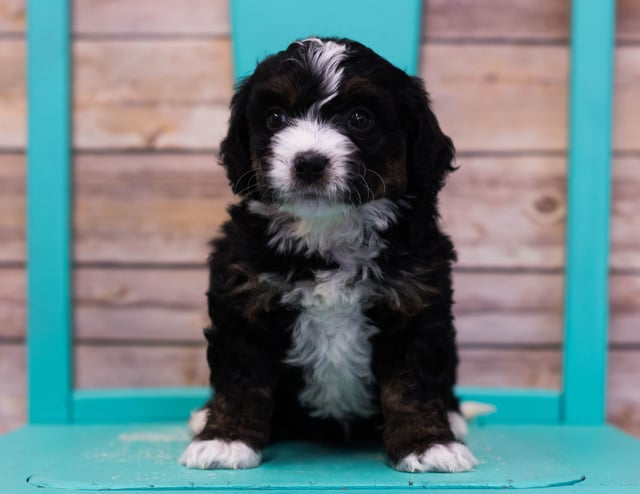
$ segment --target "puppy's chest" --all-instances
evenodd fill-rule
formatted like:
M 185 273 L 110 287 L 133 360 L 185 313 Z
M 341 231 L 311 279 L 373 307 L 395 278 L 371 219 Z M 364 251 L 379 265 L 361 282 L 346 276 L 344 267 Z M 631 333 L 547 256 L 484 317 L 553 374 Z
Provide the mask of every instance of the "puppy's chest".
M 287 353 L 285 363 L 303 368 L 304 386 L 298 397 L 301 404 L 310 410 L 310 415 L 347 421 L 353 418 L 369 416 L 375 412 L 375 401 L 373 391 L 374 379 L 371 368 L 372 338 L 379 330 L 369 322 L 364 313 L 372 297 L 374 285 L 367 277 L 342 269 L 317 272 L 312 280 L 297 282 L 282 298 L 283 304 L 297 307 L 298 315 L 292 330 L 292 343 Z

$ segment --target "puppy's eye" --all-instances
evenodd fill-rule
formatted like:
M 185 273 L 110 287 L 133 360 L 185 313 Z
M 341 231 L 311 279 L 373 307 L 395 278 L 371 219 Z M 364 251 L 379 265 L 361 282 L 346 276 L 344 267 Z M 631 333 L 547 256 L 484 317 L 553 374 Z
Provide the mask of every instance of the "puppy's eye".
M 347 125 L 350 129 L 361 132 L 369 129 L 373 124 L 373 118 L 370 113 L 363 109 L 354 109 L 349 115 L 347 119 Z
M 271 130 L 277 130 L 283 127 L 287 124 L 288 119 L 286 113 L 282 109 L 278 108 L 271 108 L 267 113 L 266 123 L 267 127 Z

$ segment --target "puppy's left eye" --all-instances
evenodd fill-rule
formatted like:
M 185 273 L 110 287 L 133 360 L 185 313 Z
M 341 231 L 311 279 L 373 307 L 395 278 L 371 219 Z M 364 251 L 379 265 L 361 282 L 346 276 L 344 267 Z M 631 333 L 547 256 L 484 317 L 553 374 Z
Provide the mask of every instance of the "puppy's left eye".
M 349 115 L 347 119 L 347 125 L 350 129 L 361 132 L 369 129 L 373 124 L 373 118 L 370 113 L 365 110 L 360 108 L 352 111 Z
M 287 116 L 283 109 L 277 108 L 271 108 L 267 113 L 266 123 L 267 127 L 271 130 L 277 130 L 283 127 L 287 124 Z

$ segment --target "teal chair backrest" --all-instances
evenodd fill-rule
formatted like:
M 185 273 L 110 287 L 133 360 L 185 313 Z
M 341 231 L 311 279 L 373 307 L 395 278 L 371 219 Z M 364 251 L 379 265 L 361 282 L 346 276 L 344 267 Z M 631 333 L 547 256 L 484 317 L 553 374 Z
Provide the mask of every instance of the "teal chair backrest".
M 158 420 L 183 419 L 189 408 L 197 406 L 208 396 L 205 388 L 138 390 L 73 390 L 71 240 L 70 69 L 69 0 L 30 1 L 28 8 L 28 198 L 27 221 L 29 422 L 52 423 Z M 615 0 L 572 1 L 569 167 L 565 317 L 564 377 L 562 390 L 460 389 L 464 398 L 494 402 L 499 407 L 493 421 L 532 423 L 602 424 L 605 417 L 605 389 L 607 344 L 612 72 Z M 230 0 L 235 71 L 238 78 L 248 74 L 263 55 L 283 48 L 290 40 L 314 34 L 352 37 L 365 43 L 411 74 L 417 72 L 421 9 L 421 1 L 327 0 Z
M 275 0 L 266 1 L 252 0 L 230 0 L 230 8 L 235 78 L 241 78 L 252 73 L 257 61 L 268 55 L 283 50 L 293 40 L 315 35 L 324 36 L 347 37 L 361 42 L 391 61 L 397 66 L 412 74 L 417 72 L 420 41 L 421 0 L 392 1 L 388 0 L 325 0 L 321 1 Z

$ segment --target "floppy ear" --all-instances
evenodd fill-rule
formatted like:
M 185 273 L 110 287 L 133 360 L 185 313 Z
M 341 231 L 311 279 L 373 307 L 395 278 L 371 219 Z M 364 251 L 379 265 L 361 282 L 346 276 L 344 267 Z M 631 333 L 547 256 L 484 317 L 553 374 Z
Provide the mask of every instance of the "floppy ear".
M 407 135 L 407 157 L 409 192 L 434 198 L 444 184 L 445 179 L 449 172 L 456 169 L 452 166 L 455 150 L 451 139 L 443 133 L 435 116 L 431 109 L 431 105 L 422 80 L 416 77 L 412 77 L 410 86 L 404 95 L 405 99 L 405 110 L 409 116 Z
M 247 108 L 249 100 L 251 78 L 247 78 L 237 87 L 231 101 L 231 114 L 227 134 L 220 146 L 220 164 L 225 167 L 228 179 L 234 193 L 241 194 L 245 191 L 249 190 L 254 174 L 251 163 L 249 129 L 249 124 L 247 118 Z

